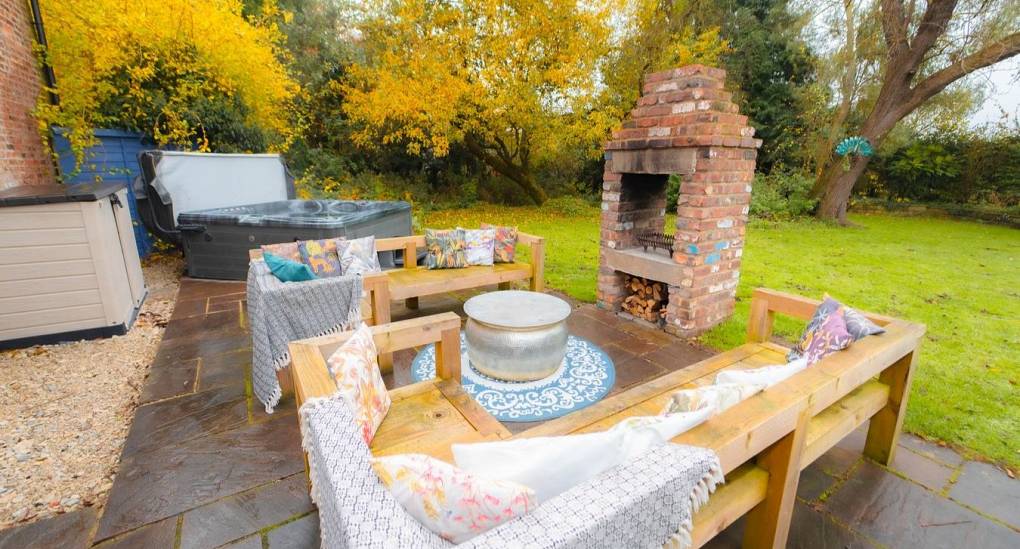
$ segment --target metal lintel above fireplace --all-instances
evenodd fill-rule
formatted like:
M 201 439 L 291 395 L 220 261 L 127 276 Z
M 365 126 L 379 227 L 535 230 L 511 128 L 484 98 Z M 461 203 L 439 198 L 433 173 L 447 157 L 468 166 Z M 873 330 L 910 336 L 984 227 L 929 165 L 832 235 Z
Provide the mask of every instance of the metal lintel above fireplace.
M 691 174 L 695 172 L 697 153 L 695 148 L 679 149 L 665 149 L 617 150 L 610 152 L 613 169 L 619 173 L 652 174 Z

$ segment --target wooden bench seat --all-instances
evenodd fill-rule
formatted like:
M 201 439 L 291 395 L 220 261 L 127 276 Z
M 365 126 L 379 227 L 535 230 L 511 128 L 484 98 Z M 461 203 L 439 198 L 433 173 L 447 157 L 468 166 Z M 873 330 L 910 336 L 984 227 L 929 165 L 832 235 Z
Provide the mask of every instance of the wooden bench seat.
M 786 543 L 800 471 L 865 422 L 870 422 L 864 454 L 885 465 L 893 459 L 907 401 L 910 381 L 925 326 L 871 313 L 867 317 L 885 328 L 886 334 L 864 338 L 777 385 L 746 400 L 675 438 L 673 442 L 711 448 L 717 453 L 728 479 L 694 517 L 694 547 L 699 547 L 742 516 L 747 515 L 744 547 L 783 547 Z M 674 391 L 711 384 L 719 371 L 784 363 L 787 349 L 770 341 L 774 315 L 779 313 L 807 320 L 820 302 L 779 292 L 760 289 L 754 292 L 748 329 L 748 343 L 624 391 L 587 408 L 541 424 L 513 437 L 553 436 L 606 430 L 627 417 L 658 414 Z M 437 369 L 443 386 L 393 390 L 394 395 L 421 394 L 420 400 L 402 400 L 394 426 L 383 425 L 387 436 L 374 442 L 371 449 L 377 454 L 398 453 L 410 449 L 450 460 L 449 443 L 510 438 L 506 430 L 479 416 L 477 404 L 465 409 L 441 402 L 467 396 L 453 381 L 460 378 L 444 366 Z M 306 346 L 301 359 L 292 343 L 294 362 L 318 360 L 324 370 L 323 356 L 334 349 L 337 336 L 327 336 L 328 345 Z M 427 420 L 430 413 L 455 417 L 449 433 L 437 434 Z M 453 349 L 456 335 L 450 331 L 440 348 Z M 308 368 L 294 368 L 295 379 L 312 374 Z M 446 364 L 455 362 L 459 373 L 459 357 L 448 356 Z M 330 394 L 332 389 L 323 385 L 318 393 L 307 394 Z
M 460 377 L 460 318 L 453 312 L 439 314 L 371 327 L 380 356 L 389 355 L 396 351 L 436 343 L 437 378 L 390 390 L 391 407 L 372 440 L 371 449 L 375 455 L 402 453 L 425 453 L 452 462 L 451 444 L 459 442 L 476 442 L 509 438 L 511 433 L 462 389 L 458 381 Z M 326 359 L 350 336 L 349 332 L 292 342 L 290 348 L 292 358 L 291 373 L 298 407 L 310 397 L 332 395 L 337 389 L 326 368 Z
M 529 261 L 524 261 L 520 253 L 516 254 L 515 263 L 498 263 L 491 266 L 473 266 L 457 269 L 427 269 L 406 258 L 417 258 L 417 250 L 425 248 L 425 235 L 376 239 L 377 252 L 402 250 L 406 262 L 403 268 L 384 271 L 388 281 L 388 288 L 381 289 L 379 303 L 389 299 L 398 300 L 403 299 L 408 308 L 417 309 L 419 297 L 496 285 L 501 289 L 508 289 L 511 282 L 529 280 L 529 290 L 544 291 L 544 238 L 524 233 L 518 232 L 518 243 L 530 247 Z
M 472 266 L 461 269 L 438 269 L 430 270 L 422 266 L 385 271 L 389 282 L 391 299 L 397 300 L 475 288 L 488 285 L 530 280 L 533 271 L 530 263 L 501 263 L 490 266 Z

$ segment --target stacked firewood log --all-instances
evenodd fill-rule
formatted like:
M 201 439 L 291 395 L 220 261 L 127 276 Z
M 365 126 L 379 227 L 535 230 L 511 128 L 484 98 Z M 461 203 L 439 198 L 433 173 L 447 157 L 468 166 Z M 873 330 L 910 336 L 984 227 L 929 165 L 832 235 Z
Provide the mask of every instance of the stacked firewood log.
M 627 275 L 625 281 L 625 286 L 630 294 L 623 301 L 622 309 L 633 316 L 651 322 L 658 322 L 666 313 L 665 305 L 668 298 L 668 291 L 665 284 L 640 277 Z

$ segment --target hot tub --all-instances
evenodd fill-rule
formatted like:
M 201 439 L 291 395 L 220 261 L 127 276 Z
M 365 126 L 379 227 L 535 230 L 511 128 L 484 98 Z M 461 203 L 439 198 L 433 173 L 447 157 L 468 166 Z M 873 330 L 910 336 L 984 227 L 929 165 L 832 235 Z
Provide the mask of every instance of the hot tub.
M 188 274 L 193 277 L 235 280 L 244 280 L 248 269 L 248 250 L 266 244 L 337 237 L 354 238 L 373 235 L 379 238 L 411 235 L 410 204 L 400 201 L 295 200 L 293 181 L 281 158 L 274 154 L 215 154 L 162 151 L 145 151 L 138 156 L 142 174 L 135 184 L 139 212 L 147 228 L 162 239 L 180 245 L 185 252 Z M 394 266 L 394 252 L 380 253 L 380 262 L 384 268 Z
M 244 279 L 248 269 L 248 250 L 264 244 L 335 237 L 356 238 L 373 235 L 378 238 L 404 236 L 411 233 L 411 206 L 404 201 L 284 200 L 264 203 L 185 212 L 178 215 L 178 226 L 187 259 L 189 275 L 194 277 L 224 279 Z M 383 252 L 378 255 L 383 268 L 394 267 L 393 252 Z

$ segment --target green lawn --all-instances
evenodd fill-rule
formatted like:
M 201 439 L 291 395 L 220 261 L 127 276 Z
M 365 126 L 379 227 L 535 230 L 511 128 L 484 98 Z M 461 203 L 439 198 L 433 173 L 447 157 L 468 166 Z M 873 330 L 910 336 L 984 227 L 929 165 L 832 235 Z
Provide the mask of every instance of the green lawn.
M 723 350 L 742 343 L 751 290 L 760 285 L 819 298 L 826 292 L 852 306 L 925 323 L 928 327 L 905 423 L 909 431 L 946 442 L 1013 467 L 1020 466 L 1020 306 L 1020 230 L 951 220 L 870 215 L 851 217 L 860 227 L 842 228 L 811 221 L 776 223 L 753 222 L 748 231 L 735 317 L 703 336 L 704 343 Z M 598 246 L 598 211 L 569 216 L 537 208 L 511 208 L 487 206 L 463 210 L 428 213 L 421 222 L 428 227 L 477 226 L 478 221 L 518 225 L 521 230 L 547 237 L 546 277 L 548 284 L 584 301 L 594 301 Z M 778 334 L 795 340 L 802 325 L 782 320 L 775 325 Z

